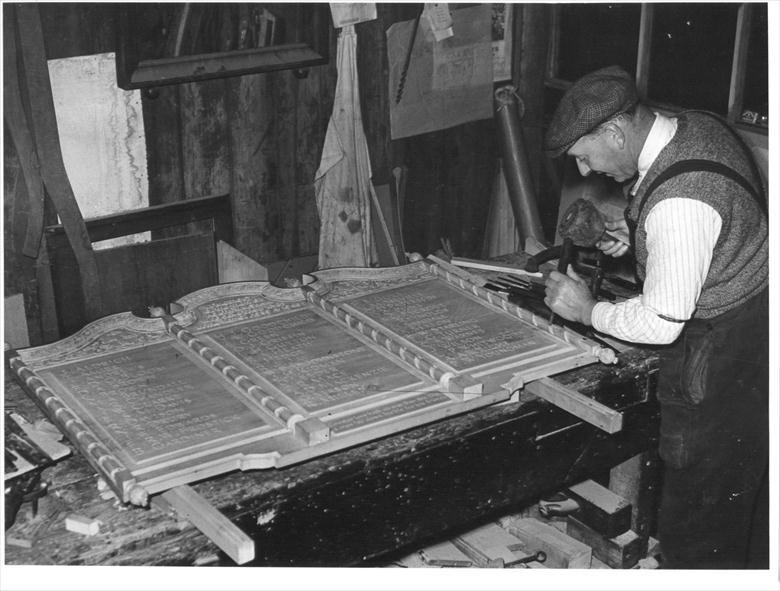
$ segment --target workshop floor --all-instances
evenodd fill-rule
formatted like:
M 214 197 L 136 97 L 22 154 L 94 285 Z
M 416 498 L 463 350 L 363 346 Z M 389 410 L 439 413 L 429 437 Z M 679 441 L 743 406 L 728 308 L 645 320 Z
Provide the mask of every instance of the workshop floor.
M 628 559 L 623 565 L 616 549 L 621 545 L 617 537 L 610 541 L 603 540 L 590 546 L 567 535 L 568 517 L 555 517 L 548 519 L 540 515 L 536 507 L 532 507 L 519 514 L 506 516 L 450 539 L 419 549 L 385 566 L 399 568 L 531 568 L 646 569 L 659 569 L 658 541 L 651 537 L 648 543 L 648 550 L 643 556 Z M 533 560 L 544 550 L 543 561 Z

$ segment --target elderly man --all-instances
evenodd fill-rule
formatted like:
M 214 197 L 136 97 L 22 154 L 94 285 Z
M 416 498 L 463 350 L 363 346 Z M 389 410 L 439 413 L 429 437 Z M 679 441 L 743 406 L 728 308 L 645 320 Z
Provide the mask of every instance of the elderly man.
M 607 228 L 626 235 L 626 241 L 603 240 L 596 246 L 614 257 L 633 251 L 643 294 L 620 303 L 595 302 L 585 282 L 570 269 L 566 274 L 552 272 L 547 282 L 545 303 L 558 315 L 630 342 L 662 345 L 658 389 L 661 414 L 659 453 L 665 465 L 657 531 L 665 568 L 768 568 L 768 537 L 766 479 L 768 460 L 768 251 L 766 203 L 760 175 L 745 144 L 718 116 L 693 110 L 669 117 L 653 112 L 639 101 L 632 78 L 614 65 L 584 76 L 567 91 L 557 108 L 545 138 L 545 149 L 554 157 L 565 153 L 575 158 L 580 174 L 600 173 L 626 184 L 629 199 L 624 221 L 613 221 Z

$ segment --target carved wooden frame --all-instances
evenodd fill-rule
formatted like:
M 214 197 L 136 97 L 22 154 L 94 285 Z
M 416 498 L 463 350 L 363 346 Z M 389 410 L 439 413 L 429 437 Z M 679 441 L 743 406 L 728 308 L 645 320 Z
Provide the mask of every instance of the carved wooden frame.
M 282 289 L 265 282 L 240 282 L 205 288 L 179 299 L 179 313 L 144 320 L 126 312 L 98 320 L 74 335 L 50 345 L 10 353 L 8 365 L 28 393 L 111 486 L 122 501 L 145 506 L 151 494 L 230 471 L 282 467 L 480 407 L 506 401 L 527 382 L 600 360 L 600 345 L 537 316 L 428 260 L 388 269 L 333 269 L 313 273 L 301 287 Z M 482 317 L 487 328 L 504 325 L 507 342 L 460 366 L 446 357 L 458 347 L 425 348 L 415 335 L 415 314 L 424 319 L 441 309 L 446 320 L 462 309 L 467 314 L 452 325 L 483 330 Z M 367 302 L 381 310 L 393 298 L 410 302 L 408 314 L 397 322 L 383 323 L 365 312 Z M 152 409 L 161 404 L 173 407 L 171 417 L 158 417 Z M 291 361 L 277 372 L 278 355 L 289 353 Z M 436 299 L 434 304 L 414 305 L 420 294 Z M 158 419 L 171 425 L 157 440 L 148 434 L 160 433 Z

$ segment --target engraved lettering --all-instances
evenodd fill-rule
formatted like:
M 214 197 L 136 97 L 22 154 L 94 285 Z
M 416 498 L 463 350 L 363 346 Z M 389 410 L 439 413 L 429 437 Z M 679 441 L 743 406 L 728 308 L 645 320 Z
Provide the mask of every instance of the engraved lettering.
M 348 304 L 457 370 L 462 371 L 510 356 L 531 352 L 556 342 L 551 337 L 531 328 L 520 320 L 487 305 L 440 281 L 431 280 L 366 295 L 350 300 Z
M 316 411 L 378 393 L 407 387 L 420 381 L 417 377 L 366 345 L 341 327 L 311 310 L 298 310 L 290 313 L 211 332 L 210 336 L 292 399 L 309 411 Z
M 200 367 L 169 344 L 165 343 L 104 358 L 79 362 L 58 368 L 55 376 L 84 410 L 84 420 L 104 429 L 118 446 L 138 461 L 182 447 L 200 444 L 263 426 L 267 423 L 227 390 L 226 384 Z

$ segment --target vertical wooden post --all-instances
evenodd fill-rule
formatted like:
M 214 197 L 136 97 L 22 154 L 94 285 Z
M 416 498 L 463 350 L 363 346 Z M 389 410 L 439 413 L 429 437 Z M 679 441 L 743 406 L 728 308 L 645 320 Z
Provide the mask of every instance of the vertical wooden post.
M 650 533 L 655 527 L 659 496 L 659 484 L 660 464 L 657 453 L 653 450 L 639 454 L 616 466 L 610 472 L 610 478 L 609 489 L 631 502 L 632 506 L 632 528 L 640 537 L 640 547 L 639 556 L 646 554 Z

